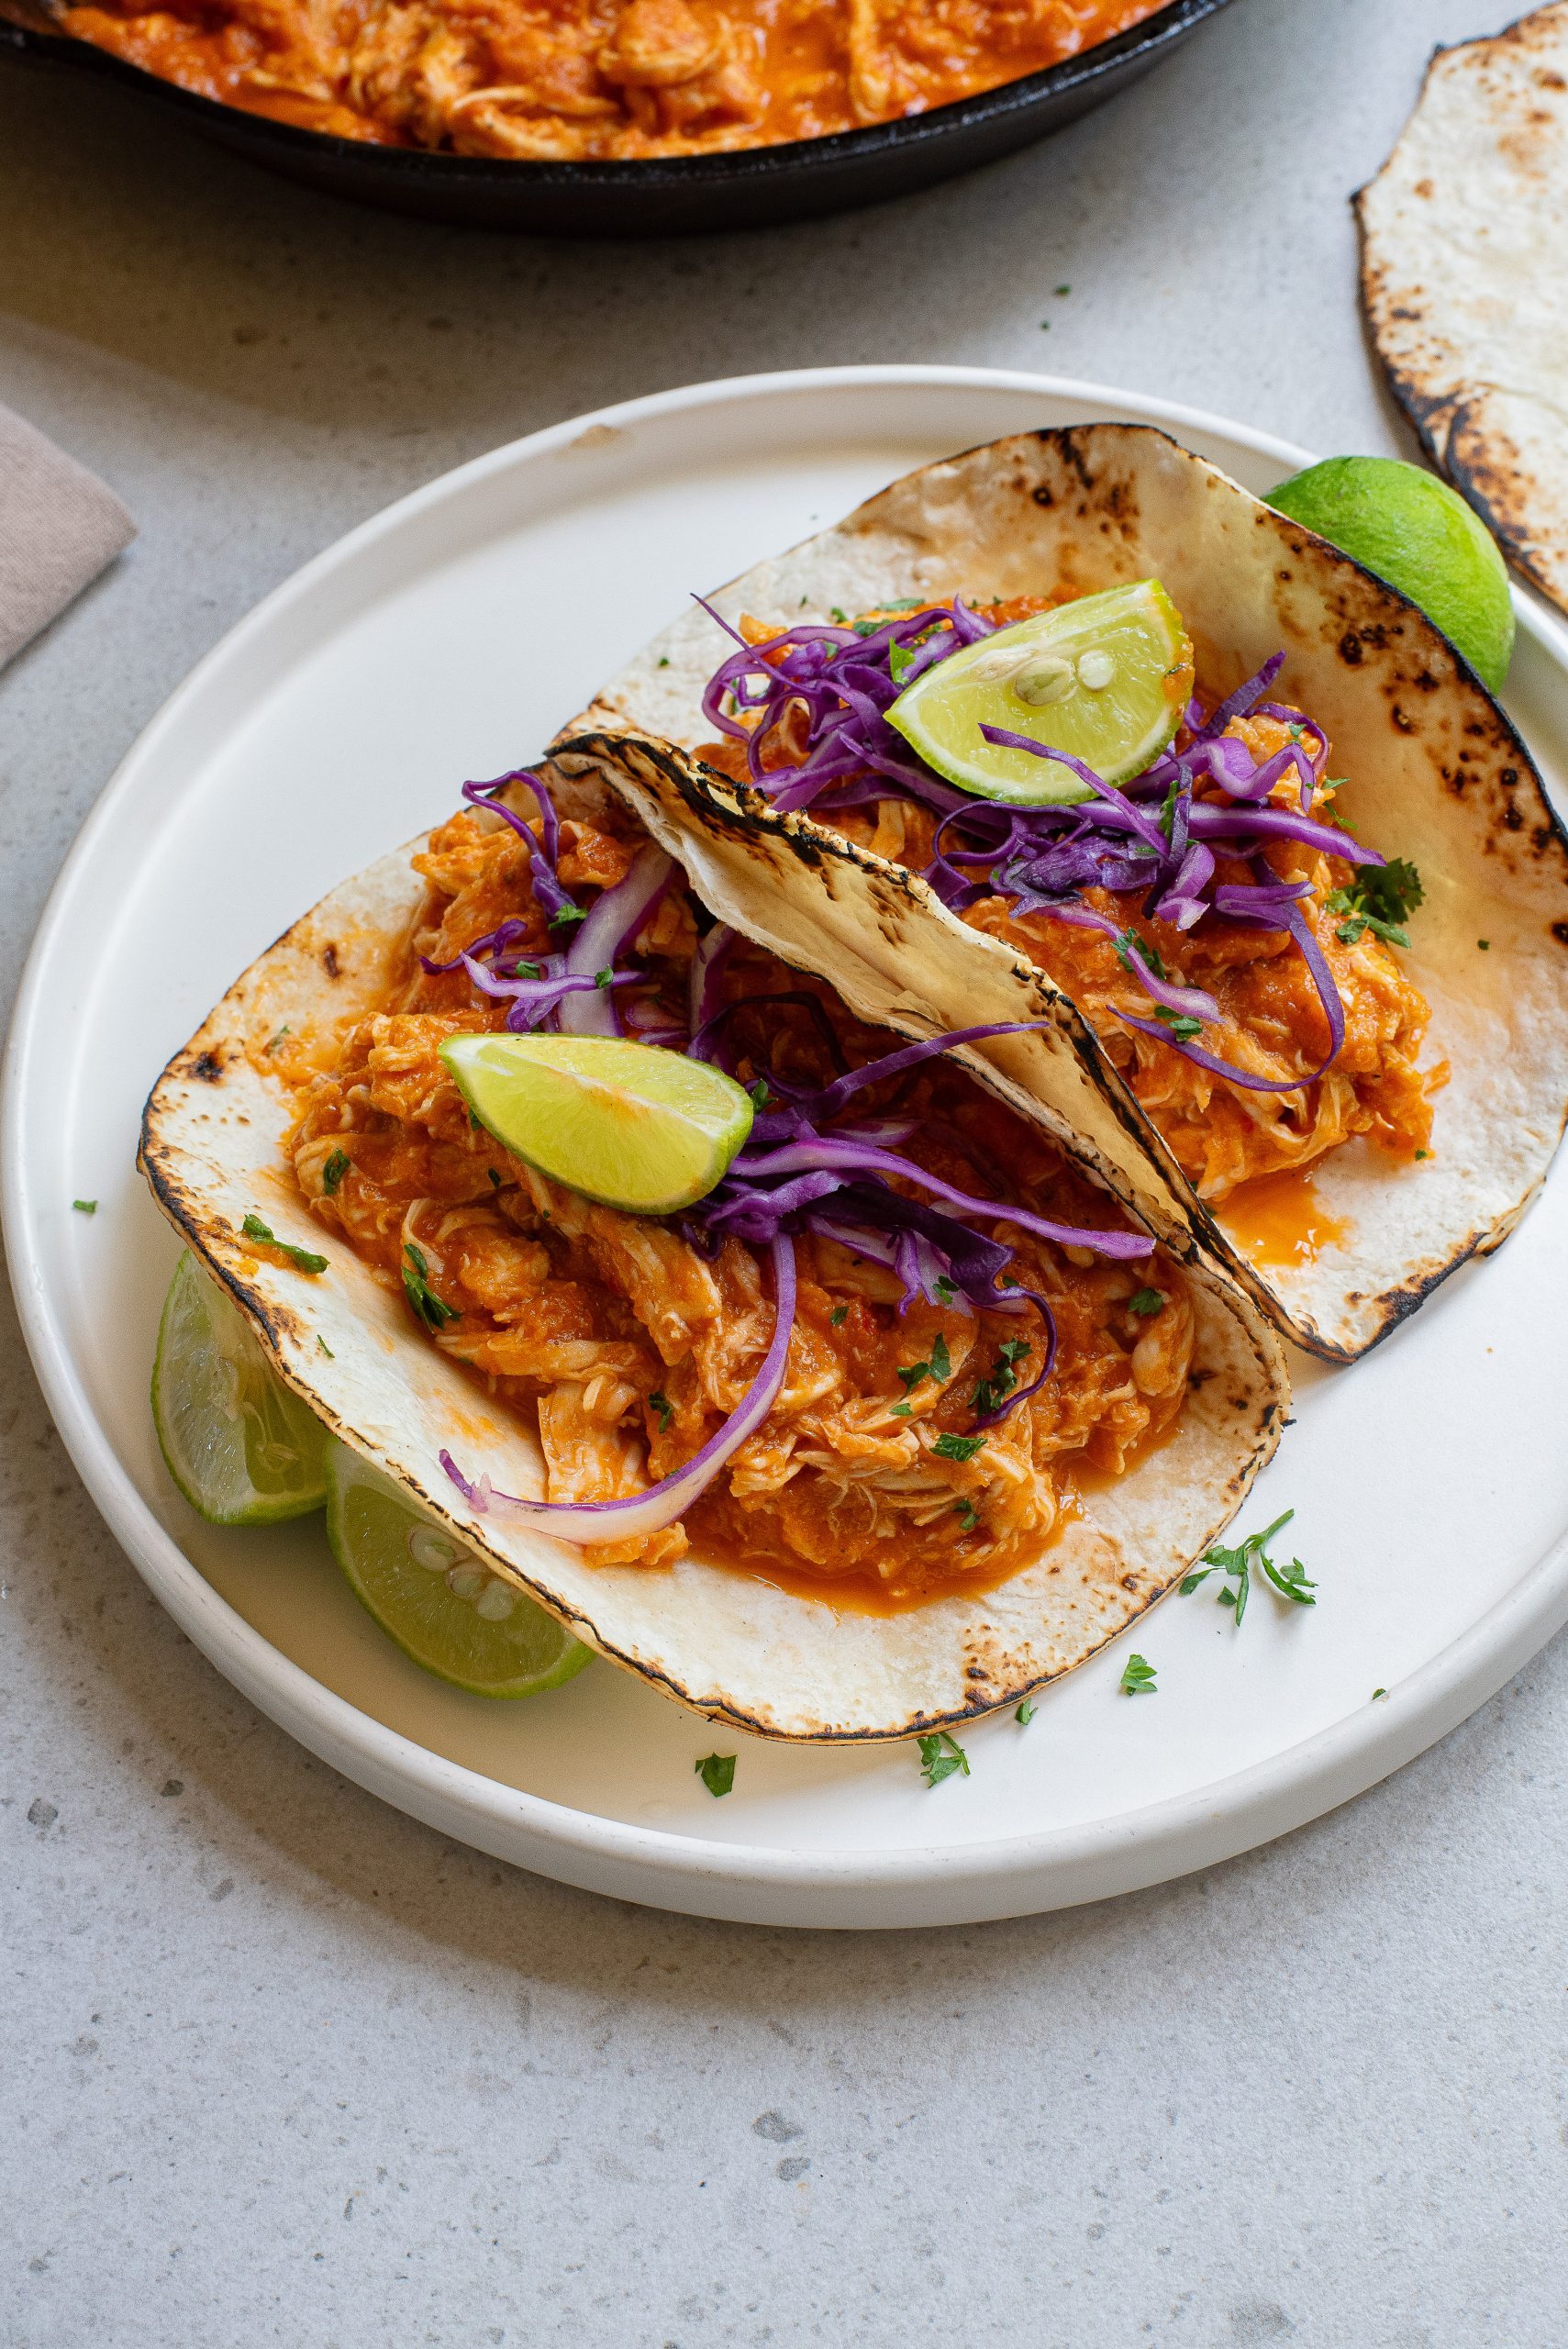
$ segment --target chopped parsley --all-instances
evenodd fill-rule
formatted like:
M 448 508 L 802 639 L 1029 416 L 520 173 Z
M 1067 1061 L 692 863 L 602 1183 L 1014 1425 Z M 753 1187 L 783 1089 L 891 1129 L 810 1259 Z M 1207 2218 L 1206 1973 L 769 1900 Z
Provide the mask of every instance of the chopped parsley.
M 1130 1298 L 1129 1310 L 1143 1318 L 1152 1318 L 1162 1310 L 1168 1300 L 1162 1293 L 1151 1287 L 1144 1287 Z
M 912 1405 L 907 1399 L 897 1404 L 891 1406 L 889 1415 L 896 1417 L 908 1417 L 912 1415 Z
M 1177 1013 L 1167 1008 L 1160 1007 L 1155 1009 L 1154 1019 L 1170 1029 L 1174 1041 L 1187 1042 L 1201 1035 L 1205 1023 L 1194 1015 Z
M 324 1339 L 317 1333 L 317 1343 L 318 1349 L 328 1359 L 335 1359 L 334 1353 Z
M 550 927 L 564 927 L 586 919 L 586 909 L 567 902 L 549 916 Z
M 316 1275 L 327 1268 L 328 1257 L 278 1240 L 269 1227 L 254 1212 L 246 1214 L 241 1226 L 242 1234 L 246 1237 L 270 1246 L 284 1256 L 300 1271 Z
M 429 1286 L 428 1261 L 423 1252 L 415 1242 L 406 1242 L 404 1251 L 403 1284 L 411 1308 L 431 1331 L 438 1331 L 447 1323 L 461 1318 L 461 1313 L 439 1298 Z
M 1289 1509 L 1269 1526 L 1231 1548 L 1216 1545 L 1204 1553 L 1203 1564 L 1181 1582 L 1181 1595 L 1188 1595 L 1211 1574 L 1218 1573 L 1227 1585 L 1218 1595 L 1218 1603 L 1233 1608 L 1238 1626 L 1243 1618 L 1250 1595 L 1252 1568 L 1259 1568 L 1272 1586 L 1284 1598 L 1301 1606 L 1316 1605 L 1316 1584 L 1308 1579 L 1301 1561 L 1294 1558 L 1288 1567 L 1281 1568 L 1267 1555 L 1263 1545 L 1293 1518 L 1295 1511 Z
M 1015 1719 L 1020 1725 L 1027 1726 L 1033 1720 L 1036 1709 L 1032 1698 L 1026 1698 L 1016 1709 Z
M 656 1412 L 659 1418 L 661 1433 L 668 1433 L 675 1413 L 673 1407 L 662 1391 L 650 1392 L 647 1399 L 650 1408 Z
M 963 1747 L 947 1731 L 940 1731 L 917 1738 L 921 1773 L 929 1787 L 933 1789 L 954 1774 L 971 1775 L 969 1760 Z
M 829 1317 L 830 1326 L 836 1329 L 842 1327 L 847 1317 L 849 1307 L 841 1304 L 834 1308 Z
M 1014 1340 L 1001 1342 L 995 1362 L 986 1378 L 977 1384 L 972 1404 L 977 1415 L 985 1416 L 995 1410 L 1018 1384 L 1015 1364 L 1030 1354 L 1031 1348 L 1028 1341 Z
M 1382 866 L 1359 866 L 1347 887 L 1331 892 L 1326 901 L 1329 912 L 1343 917 L 1335 932 L 1341 944 L 1355 945 L 1368 930 L 1385 943 L 1408 949 L 1410 938 L 1403 925 L 1424 900 L 1424 888 L 1415 866 L 1396 857 Z
M 1142 1693 L 1158 1693 L 1156 1682 L 1156 1668 L 1150 1665 L 1144 1657 L 1135 1653 L 1129 1657 L 1119 1683 L 1119 1692 L 1129 1696 Z
M 979 1511 L 972 1499 L 966 1497 L 957 1503 L 953 1513 L 959 1518 L 962 1530 L 966 1532 L 974 1531 L 979 1521 Z
M 912 1394 L 916 1387 L 929 1377 L 933 1378 L 939 1383 L 946 1383 L 952 1375 L 952 1367 L 945 1333 L 939 1333 L 928 1359 L 912 1364 L 897 1366 L 895 1374 L 904 1385 L 906 1396 Z M 907 1412 L 906 1405 L 897 1408 L 902 1412 Z
M 736 1766 L 736 1755 L 721 1755 L 715 1753 L 695 1763 L 695 1774 L 699 1776 L 710 1795 L 717 1798 L 726 1796 L 732 1790 Z
M 322 1175 L 324 1194 L 328 1197 L 335 1196 L 344 1175 L 350 1168 L 352 1162 L 349 1154 L 339 1148 L 333 1151 L 325 1163 Z
M 96 1199 L 87 1199 L 76 1198 L 72 1202 L 74 1210 L 89 1216 L 95 1214 L 98 1203 Z
M 944 1431 L 938 1436 L 932 1447 L 935 1456 L 968 1463 L 984 1447 L 987 1440 L 984 1433 L 965 1436 Z

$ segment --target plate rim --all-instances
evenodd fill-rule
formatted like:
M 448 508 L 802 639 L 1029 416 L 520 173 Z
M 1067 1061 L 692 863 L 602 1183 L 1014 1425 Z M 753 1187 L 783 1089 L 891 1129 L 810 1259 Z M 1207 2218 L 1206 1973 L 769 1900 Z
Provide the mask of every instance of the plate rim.
M 224 1600 L 155 1517 L 92 1411 L 28 1246 L 36 1219 L 20 1108 L 33 1078 L 34 1031 L 75 895 L 103 832 L 211 684 L 333 572 L 487 477 L 545 459 L 599 425 L 617 429 L 703 406 L 884 386 L 1010 391 L 1067 400 L 1170 430 L 1213 434 L 1294 470 L 1314 460 L 1296 444 L 1201 408 L 1074 378 L 1028 371 L 913 362 L 772 371 L 689 384 L 583 412 L 491 450 L 421 484 L 344 533 L 272 589 L 202 656 L 136 737 L 83 822 L 50 892 L 25 961 L 0 1076 L 0 1212 L 23 1339 L 54 1422 L 95 1508 L 155 1597 L 217 1670 L 279 1726 L 354 1782 L 439 1831 L 560 1881 L 636 1902 L 738 1921 L 850 1930 L 974 1922 L 1072 1906 L 1168 1881 L 1274 1840 L 1368 1789 L 1447 1734 L 1499 1689 L 1568 1620 L 1568 1534 L 1556 1541 L 1485 1613 L 1384 1698 L 1381 1720 L 1351 1713 L 1267 1759 L 1182 1795 L 1122 1814 L 961 1847 L 927 1844 L 835 1853 L 703 1838 L 608 1818 L 514 1787 L 417 1743 L 317 1681 Z M 1568 674 L 1568 629 L 1531 592 L 1513 585 L 1520 627 Z

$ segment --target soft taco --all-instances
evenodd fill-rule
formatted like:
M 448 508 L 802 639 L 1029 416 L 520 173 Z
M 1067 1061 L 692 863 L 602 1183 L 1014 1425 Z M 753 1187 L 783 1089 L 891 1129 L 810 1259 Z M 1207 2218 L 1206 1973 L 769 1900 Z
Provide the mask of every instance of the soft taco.
M 1331 1361 L 1364 1353 L 1459 1264 L 1501 1241 L 1545 1175 L 1568 1109 L 1568 842 L 1518 732 L 1443 636 L 1402 596 L 1155 429 L 1107 424 L 1021 435 L 907 475 L 829 529 L 694 606 L 607 686 L 559 747 L 618 776 L 667 843 L 689 832 L 700 887 L 728 892 L 754 935 L 776 939 L 802 916 L 878 990 L 888 1020 L 1040 1020 L 980 1048 L 1169 1245 L 1188 1227 L 1287 1335 Z M 1114 701 L 1125 626 L 1162 653 L 1142 745 L 1115 777 L 1060 747 Z M 912 723 L 917 697 L 949 712 L 941 729 Z
M 1161 1249 L 985 1062 L 886 1032 L 892 1002 L 856 968 L 842 994 L 751 939 L 723 883 L 706 906 L 624 804 L 595 780 L 549 772 L 469 787 L 462 813 L 333 893 L 250 968 L 163 1074 L 147 1105 L 140 1163 L 161 1209 L 246 1314 L 284 1379 L 339 1436 L 584 1639 L 702 1713 L 780 1739 L 900 1737 L 1002 1706 L 1081 1663 L 1165 1593 L 1227 1522 L 1277 1441 L 1287 1389 L 1268 1323 L 1220 1275 Z M 472 1052 L 617 1038 L 714 1065 L 734 1083 L 751 1130 L 716 1183 L 676 1213 L 629 1213 L 541 1171 L 560 1134 L 505 1145 L 458 1082 Z

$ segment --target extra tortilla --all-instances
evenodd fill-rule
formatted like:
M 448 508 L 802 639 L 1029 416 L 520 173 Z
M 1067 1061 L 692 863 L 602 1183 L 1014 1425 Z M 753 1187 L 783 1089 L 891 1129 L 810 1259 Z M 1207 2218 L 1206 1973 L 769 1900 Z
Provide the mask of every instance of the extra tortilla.
M 1417 107 L 1382 172 L 1355 199 L 1362 237 L 1362 295 L 1370 329 L 1394 391 L 1437 462 L 1484 516 L 1521 571 L 1561 606 L 1568 609 L 1568 254 L 1562 231 L 1568 213 L 1568 0 L 1555 0 L 1499 34 L 1435 53 Z
M 443 1445 L 505 1491 L 541 1493 L 541 1461 L 532 1436 L 424 1339 L 404 1306 L 343 1241 L 326 1238 L 303 1204 L 279 1145 L 291 1114 L 286 1088 L 263 1051 L 284 1022 L 306 1055 L 329 1059 L 339 1038 L 376 1002 L 406 942 L 425 892 L 407 863 L 416 842 L 336 890 L 249 969 L 160 1079 L 145 1109 L 140 1163 L 162 1211 L 245 1312 L 285 1379 L 336 1431 L 584 1639 L 702 1714 L 775 1739 L 846 1741 L 895 1738 L 996 1709 L 1079 1664 L 1159 1599 L 1229 1520 L 1277 1442 L 1287 1394 L 1277 1341 L 1251 1306 L 1205 1269 L 1191 1274 L 1197 1314 L 1196 1381 L 1174 1435 L 1116 1484 L 1093 1494 L 1033 1564 L 996 1589 L 887 1616 L 836 1609 L 690 1556 L 668 1571 L 595 1565 L 575 1549 L 467 1508 L 438 1464 Z M 283 1240 L 327 1252 L 328 1270 L 313 1278 L 255 1258 L 239 1230 L 255 1209 Z M 852 1000 L 873 1019 L 893 1008 L 870 983 Z M 741 910 L 719 883 L 715 908 L 732 920 Z
M 1190 1230 L 1289 1336 L 1328 1360 L 1351 1360 L 1383 1337 L 1458 1264 L 1499 1244 L 1543 1179 L 1568 1110 L 1568 844 L 1520 739 L 1451 645 L 1404 597 L 1155 429 L 1106 424 L 1018 436 L 905 476 L 835 527 L 717 591 L 717 608 L 781 627 L 800 615 L 863 610 L 903 596 L 1082 592 L 1158 573 L 1184 613 L 1207 686 L 1228 692 L 1283 647 L 1287 660 L 1276 694 L 1306 707 L 1330 731 L 1335 771 L 1351 778 L 1337 803 L 1363 838 L 1415 862 L 1427 885 L 1408 960 L 1434 1010 L 1429 1058 L 1449 1060 L 1430 1161 L 1404 1166 L 1358 1141 L 1314 1164 L 1313 1179 L 1325 1208 L 1348 1235 L 1297 1268 L 1255 1270 L 1204 1206 L 1071 1001 L 1003 942 L 969 930 L 913 875 L 852 847 L 806 816 L 777 816 L 762 796 L 687 757 L 653 754 L 652 737 L 688 751 L 713 733 L 699 699 L 726 644 L 699 608 L 683 615 L 605 690 L 561 746 L 614 770 L 661 836 L 684 829 L 703 894 L 729 891 L 748 929 L 769 939 L 808 907 L 817 943 L 795 952 L 840 982 L 852 966 L 905 1029 L 1046 1016 L 1048 1031 L 982 1048 L 1136 1211 L 1173 1245 Z

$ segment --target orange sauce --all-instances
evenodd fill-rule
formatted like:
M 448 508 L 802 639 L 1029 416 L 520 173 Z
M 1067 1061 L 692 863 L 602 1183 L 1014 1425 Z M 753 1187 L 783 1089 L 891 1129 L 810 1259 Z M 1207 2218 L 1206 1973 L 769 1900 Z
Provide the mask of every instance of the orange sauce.
M 1323 1248 L 1343 1243 L 1353 1235 L 1354 1224 L 1328 1213 L 1307 1170 L 1295 1169 L 1256 1177 L 1236 1186 L 1217 1216 L 1222 1230 L 1252 1264 L 1262 1268 L 1286 1267 L 1314 1263 Z

